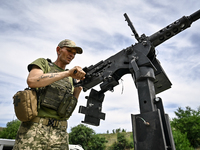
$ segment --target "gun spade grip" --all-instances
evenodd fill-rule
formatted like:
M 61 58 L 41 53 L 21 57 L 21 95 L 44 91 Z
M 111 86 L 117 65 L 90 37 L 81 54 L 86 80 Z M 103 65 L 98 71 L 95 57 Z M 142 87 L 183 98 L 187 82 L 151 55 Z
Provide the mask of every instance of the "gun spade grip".
M 73 74 L 76 74 L 77 72 L 77 70 L 74 70 Z

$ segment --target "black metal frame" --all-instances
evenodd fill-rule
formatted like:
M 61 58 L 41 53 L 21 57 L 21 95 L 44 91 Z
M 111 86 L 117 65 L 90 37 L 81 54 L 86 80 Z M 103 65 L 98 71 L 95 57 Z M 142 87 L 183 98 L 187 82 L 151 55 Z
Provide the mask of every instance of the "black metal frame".
M 83 68 L 86 73 L 86 78 L 82 81 L 76 84 L 75 86 L 82 86 L 84 91 L 86 91 L 100 83 L 101 90 L 99 91 L 92 89 L 89 96 L 87 98 L 87 107 L 81 106 L 80 105 L 79 112 L 85 114 L 85 119 L 81 122 L 97 126 L 100 124 L 100 119 L 105 119 L 105 113 L 101 112 L 102 108 L 102 104 L 104 97 L 104 93 L 109 90 L 112 91 L 115 86 L 119 84 L 118 81 L 124 74 L 131 74 L 135 83 L 138 93 L 139 98 L 140 114 L 135 115 L 131 114 L 134 139 L 135 150 L 175 150 L 175 147 L 168 115 L 165 113 L 161 98 L 156 98 L 156 94 L 164 91 L 170 88 L 172 85 L 155 55 L 155 47 L 177 34 L 191 26 L 192 23 L 200 18 L 200 9 L 198 11 L 187 17 L 183 16 L 183 17 L 148 37 L 144 34 L 139 36 L 127 15 L 128 14 L 123 14 L 138 42 L 134 45 L 132 45 L 103 61 L 101 61 L 95 65 Z

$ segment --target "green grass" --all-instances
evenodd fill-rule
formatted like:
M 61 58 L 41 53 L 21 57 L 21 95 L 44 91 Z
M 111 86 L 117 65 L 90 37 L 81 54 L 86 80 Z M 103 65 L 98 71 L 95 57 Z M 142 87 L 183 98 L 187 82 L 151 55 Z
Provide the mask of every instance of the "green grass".
M 112 133 L 110 134 L 98 134 L 102 137 L 105 137 L 108 142 L 106 144 L 106 149 L 104 150 L 108 150 L 108 146 L 109 147 L 115 142 L 117 142 L 117 133 L 113 133 L 115 134 Z M 131 137 L 132 132 L 126 132 L 126 135 L 125 136 L 128 141 L 132 141 L 133 139 Z M 133 149 L 128 149 L 131 150 L 135 150 Z
M 117 142 L 117 134 L 115 133 L 116 134 L 110 133 L 112 134 L 98 134 L 102 137 L 105 137 L 108 142 L 106 144 L 106 149 L 104 150 L 108 150 L 108 146 L 109 147 L 115 142 Z M 132 132 L 126 132 L 126 136 L 125 136 L 128 141 L 132 141 L 133 139 L 131 137 Z M 195 149 L 196 150 L 200 150 L 200 146 L 199 148 Z M 130 149 L 133 150 L 135 149 Z

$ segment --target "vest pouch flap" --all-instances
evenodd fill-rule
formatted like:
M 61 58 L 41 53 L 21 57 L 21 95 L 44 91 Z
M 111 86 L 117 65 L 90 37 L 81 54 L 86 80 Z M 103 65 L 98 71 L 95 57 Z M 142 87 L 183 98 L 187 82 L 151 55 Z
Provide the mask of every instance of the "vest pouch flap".
M 69 118 L 74 110 L 77 104 L 77 99 L 71 94 L 66 94 L 62 101 L 61 102 L 57 111 L 58 115 L 61 117 Z
M 65 100 L 65 95 L 66 93 L 71 94 L 73 93 L 72 89 L 72 78 L 70 77 L 66 77 L 64 78 L 59 80 L 52 83 L 51 84 L 46 86 L 42 88 L 40 88 L 41 93 L 39 98 L 40 106 L 44 106 L 45 107 L 53 110 L 58 111 L 59 106 L 63 104 L 60 103 L 64 100 Z M 61 72 L 61 70 L 49 60 L 48 59 L 49 68 L 50 66 L 50 71 L 47 73 L 54 73 Z
M 59 85 L 59 82 L 54 82 L 54 83 L 50 85 L 45 88 L 40 96 L 41 100 L 40 99 L 41 103 L 41 106 L 44 106 L 51 109 L 56 110 L 57 110 L 63 98 L 65 93 L 64 93 L 65 91 L 61 85 Z

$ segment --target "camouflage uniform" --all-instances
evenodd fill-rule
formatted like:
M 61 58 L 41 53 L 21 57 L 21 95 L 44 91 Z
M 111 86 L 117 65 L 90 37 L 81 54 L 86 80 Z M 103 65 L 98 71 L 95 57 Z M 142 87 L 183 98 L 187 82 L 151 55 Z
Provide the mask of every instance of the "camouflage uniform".
M 28 122 L 22 122 L 20 127 L 18 131 L 15 143 L 13 150 L 23 150 L 21 149 L 28 150 L 46 150 L 50 149 L 57 150 L 68 150 L 68 134 L 66 130 L 67 128 L 67 120 L 69 116 L 65 117 L 62 117 L 58 115 L 57 111 L 47 107 L 41 106 L 43 105 L 38 105 L 39 107 L 38 112 L 38 116 L 32 120 Z M 37 65 L 38 66 L 42 69 L 44 73 L 65 71 L 58 67 L 54 64 L 49 65 L 49 63 L 46 59 L 40 58 L 39 58 L 28 66 L 29 71 L 31 70 L 31 66 L 33 65 Z M 72 79 L 73 78 L 69 78 L 67 79 L 63 79 L 61 82 L 61 80 L 54 82 L 57 83 L 64 84 L 71 93 L 73 93 Z M 57 120 L 53 122 L 57 124 L 51 124 L 51 120 Z M 64 82 L 65 80 L 69 82 Z M 54 97 L 54 92 L 52 97 Z M 40 97 L 42 97 L 41 95 L 40 93 Z M 56 95 L 55 98 L 57 100 Z M 50 118 L 50 123 L 49 121 Z
M 67 102 L 61 98 L 62 93 L 73 94 L 74 89 L 72 81 L 72 77 L 67 77 L 57 81 L 48 86 L 51 88 L 45 88 L 46 92 L 40 90 L 38 110 L 38 116 L 32 120 L 28 122 L 22 122 L 17 134 L 16 140 L 13 149 L 16 150 L 46 150 L 50 149 L 55 150 L 69 150 L 68 143 L 68 134 L 66 130 L 67 128 L 67 121 L 74 109 L 77 103 L 77 99 L 69 98 Z M 31 71 L 33 65 L 37 66 L 42 70 L 44 74 L 46 73 L 53 72 L 53 73 L 57 72 L 66 71 L 52 63 L 49 63 L 45 58 L 39 58 L 32 63 L 28 65 L 28 70 Z M 60 48 L 65 47 L 70 47 L 76 49 L 76 53 L 80 54 L 83 52 L 81 48 L 76 46 L 75 42 L 70 40 L 66 39 L 57 44 Z M 64 105 L 55 109 L 51 103 L 55 102 L 59 104 L 62 104 L 63 100 L 68 106 Z M 49 93 L 44 96 L 43 93 Z M 53 92 L 49 91 L 53 88 Z M 66 94 L 62 96 L 66 98 Z M 49 101 L 45 105 L 43 103 Z M 52 94 L 52 97 L 48 96 Z M 54 92 L 57 91 L 56 95 Z M 47 104 L 49 105 L 47 108 Z M 57 84 L 60 83 L 62 84 Z
M 41 118 L 39 122 L 40 123 L 26 122 L 22 122 L 22 123 L 18 131 L 15 144 L 13 148 L 13 150 L 69 150 L 68 145 L 68 134 L 66 131 L 67 127 L 63 127 L 59 122 L 57 127 L 43 125 L 43 118 Z

